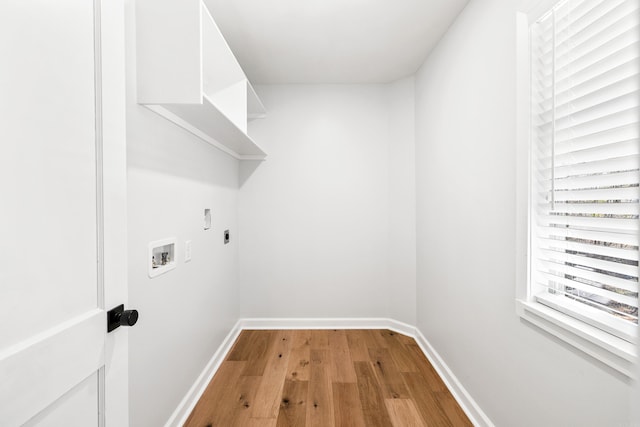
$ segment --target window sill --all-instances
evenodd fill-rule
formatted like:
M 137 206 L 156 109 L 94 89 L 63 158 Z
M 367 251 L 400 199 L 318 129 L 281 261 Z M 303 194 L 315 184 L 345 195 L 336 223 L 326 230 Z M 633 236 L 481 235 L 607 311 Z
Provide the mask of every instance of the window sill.
M 607 365 L 630 378 L 636 378 L 637 349 L 635 345 L 558 311 L 536 302 L 529 302 L 521 300 L 516 300 L 518 313 L 520 317 Z

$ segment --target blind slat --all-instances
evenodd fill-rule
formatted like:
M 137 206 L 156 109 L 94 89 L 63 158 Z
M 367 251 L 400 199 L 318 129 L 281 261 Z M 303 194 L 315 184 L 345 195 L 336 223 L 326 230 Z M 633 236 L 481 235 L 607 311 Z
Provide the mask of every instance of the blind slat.
M 584 280 L 590 280 L 597 283 L 604 284 L 627 291 L 634 292 L 638 292 L 638 285 L 637 281 L 623 279 L 609 275 L 597 272 L 585 270 L 551 260 L 539 258 L 538 262 L 545 270 L 541 270 L 552 274 L 555 272 L 564 274 L 580 278 Z
M 556 32 L 565 32 L 570 25 L 576 25 L 589 20 L 593 21 L 596 17 L 604 15 L 610 10 L 625 2 L 625 0 L 611 0 L 608 2 L 604 2 L 596 0 L 577 0 L 572 2 L 568 2 L 561 8 L 556 8 Z M 552 30 L 552 15 L 549 14 L 540 19 L 535 27 L 539 37 L 545 41 L 549 41 L 553 39 L 550 34 Z
M 619 82 L 637 75 L 637 68 L 635 65 L 635 58 L 624 58 L 627 60 L 618 62 L 610 61 L 607 62 L 607 69 L 592 77 L 579 81 L 572 78 L 568 89 L 560 90 L 556 87 L 556 102 L 560 104 L 560 109 L 565 104 L 573 101 L 594 92 L 596 90 L 601 90 L 612 84 Z M 540 109 L 534 108 L 535 114 L 542 114 L 552 111 L 553 107 L 552 93 L 551 90 L 552 80 L 549 81 L 541 80 L 534 85 L 537 92 L 536 99 L 539 104 Z
M 550 249 L 581 252 L 608 257 L 618 258 L 627 262 L 638 262 L 635 258 L 636 251 L 632 249 L 625 249 L 609 246 L 600 245 L 593 243 L 591 243 L 587 240 L 567 240 L 562 237 L 553 238 L 547 237 L 539 237 L 539 247 L 543 250 L 548 248 Z
M 559 55 L 556 51 L 555 63 L 551 59 L 537 58 L 538 71 L 543 71 L 542 77 L 551 75 L 555 72 L 556 76 L 563 80 L 569 78 L 573 79 L 576 72 L 594 64 L 599 64 L 606 58 L 622 49 L 627 48 L 638 43 L 635 34 L 638 28 L 637 20 L 632 27 L 620 32 L 612 33 L 610 38 L 605 39 L 592 44 L 588 44 L 588 48 L 579 53 L 571 51 L 571 54 L 565 55 Z
M 555 178 L 562 178 L 570 176 L 578 176 L 587 174 L 602 173 L 607 173 L 612 171 L 637 169 L 640 162 L 640 154 L 636 154 L 632 155 L 627 155 L 618 157 L 614 157 L 569 165 L 555 168 Z
M 567 96 L 556 96 L 556 100 L 558 104 L 556 108 L 561 114 L 555 118 L 556 122 L 560 121 L 580 112 L 588 111 L 594 108 L 601 108 L 603 103 L 608 102 L 612 102 L 617 99 L 634 95 L 637 97 L 640 81 L 636 72 L 619 80 L 608 80 L 599 84 L 584 85 L 578 89 L 583 89 L 586 93 L 576 89 L 571 91 L 571 97 Z M 542 126 L 552 121 L 553 110 L 551 108 L 538 114 L 540 121 L 537 125 Z
M 542 121 L 537 125 L 543 130 L 549 130 L 554 123 L 555 125 L 555 131 L 558 135 L 567 130 L 574 132 L 579 126 L 605 118 L 608 120 L 617 120 L 619 115 L 624 115 L 627 111 L 632 110 L 640 105 L 640 98 L 638 95 L 637 84 L 634 84 L 635 87 L 629 91 L 625 91 L 621 94 L 615 94 L 613 91 L 606 95 L 608 99 L 604 99 L 597 103 L 593 103 L 583 108 L 579 108 L 578 104 L 574 103 L 563 109 L 557 108 L 554 119 L 550 116 L 546 119 L 539 117 Z
M 571 27 L 564 30 L 557 30 L 558 34 L 554 51 L 551 40 L 536 39 L 536 43 L 540 43 L 542 57 L 550 60 L 554 53 L 558 56 L 581 56 L 585 52 L 591 50 L 593 46 L 598 46 L 606 42 L 631 28 L 638 22 L 633 15 L 638 10 L 638 6 L 635 2 L 620 1 L 619 4 L 606 11 L 592 21 L 583 22 L 578 25 L 574 22 Z
M 563 288 L 557 289 L 552 285 L 545 286 L 545 284 L 538 282 L 539 286 L 546 288 L 549 293 L 545 295 L 538 295 L 537 299 L 544 303 L 549 294 L 564 296 L 612 314 L 623 319 L 637 323 L 638 317 L 637 308 L 635 304 L 629 306 L 612 299 L 600 295 L 596 293 L 570 286 L 561 281 L 557 281 L 558 284 L 562 284 Z M 632 298 L 629 302 L 635 301 Z
M 605 56 L 596 61 L 587 64 L 583 64 L 583 67 L 570 75 L 563 75 L 563 72 L 555 76 L 556 92 L 560 94 L 572 87 L 581 84 L 628 62 L 637 60 L 639 55 L 638 50 L 640 43 L 635 42 L 631 44 L 623 46 L 619 46 L 617 50 L 610 52 Z M 552 93 L 553 77 L 552 71 L 545 70 L 550 66 L 534 60 L 533 67 L 534 83 L 539 91 L 532 96 L 542 98 L 546 104 L 543 104 L 545 108 L 549 107 L 548 103 Z
M 623 109 L 615 110 L 606 109 L 600 112 L 600 114 L 582 121 L 572 126 L 566 126 L 556 130 L 556 136 L 560 139 L 566 139 L 589 135 L 601 131 L 603 127 L 610 128 L 623 126 L 638 122 L 638 117 L 640 110 L 637 105 L 632 104 Z M 541 136 L 545 136 L 544 132 L 552 132 L 552 127 L 547 124 L 539 125 Z
M 605 257 L 598 257 L 593 254 L 589 254 L 581 252 L 566 251 L 549 248 L 542 248 L 542 252 L 547 259 L 561 263 L 566 262 L 584 267 L 588 267 L 616 274 L 632 277 L 637 283 L 638 267 L 637 263 L 633 264 L 622 263 L 617 260 L 608 261 Z
M 610 203 L 579 203 L 555 201 L 554 208 L 554 212 L 571 214 L 572 213 L 582 213 L 627 216 L 638 216 L 639 210 L 638 202 L 629 202 L 612 204 Z
M 557 276 L 545 272 L 541 272 L 542 277 L 548 281 L 539 281 L 538 284 L 556 291 L 556 288 L 549 285 L 549 282 L 561 284 L 566 287 L 576 289 L 602 297 L 608 302 L 615 301 L 621 304 L 633 307 L 637 304 L 637 294 L 629 292 L 627 295 L 619 293 L 595 286 L 588 285 L 580 282 Z M 602 305 L 606 301 L 599 300 Z
M 638 134 L 638 122 L 611 128 L 607 128 L 591 134 L 565 140 L 555 140 L 556 154 L 562 154 L 573 151 L 577 151 L 603 145 L 631 140 L 635 138 Z
M 600 242 L 602 245 L 620 247 L 633 247 L 636 253 L 638 249 L 638 234 L 611 233 L 600 231 L 577 229 L 560 229 L 548 226 L 538 226 L 536 232 L 542 238 L 557 238 L 574 239 L 595 242 Z
M 588 188 L 604 188 L 614 186 L 630 185 L 640 182 L 640 173 L 636 170 L 634 171 L 628 171 L 614 172 L 606 174 L 597 174 L 576 176 L 572 176 L 564 178 L 556 178 L 554 188 L 558 190 L 583 189 Z
M 638 138 L 635 138 L 627 140 L 573 151 L 559 154 L 555 157 L 555 167 L 569 166 L 586 162 L 594 162 L 612 158 L 620 158 L 640 154 L 640 147 L 638 143 Z
M 540 216 L 538 220 L 538 225 L 543 226 L 554 227 L 563 230 L 567 228 L 623 234 L 635 234 L 638 232 L 637 219 L 622 219 L 600 218 L 557 216 L 549 215 L 547 216 Z
M 629 200 L 638 201 L 638 187 L 622 187 L 620 188 L 588 189 L 580 190 L 565 190 L 567 191 L 558 190 L 554 191 L 554 201 L 573 201 L 586 202 L 599 201 L 602 203 L 606 203 L 610 200 Z M 612 204 L 616 202 L 608 202 Z

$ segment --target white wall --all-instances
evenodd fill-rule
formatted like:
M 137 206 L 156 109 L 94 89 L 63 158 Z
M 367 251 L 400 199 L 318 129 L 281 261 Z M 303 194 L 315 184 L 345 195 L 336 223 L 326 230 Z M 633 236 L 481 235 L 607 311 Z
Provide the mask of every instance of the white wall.
M 127 100 L 129 270 L 129 305 L 140 311 L 140 321 L 130 332 L 130 424 L 137 427 L 153 427 L 164 425 L 228 333 L 238 319 L 237 226 L 238 162 L 135 102 L 135 35 L 133 11 L 133 0 L 127 0 Z M 151 241 L 169 237 L 177 237 L 177 268 L 151 280 L 147 275 L 147 245 Z M 212 209 L 213 229 L 203 230 L 204 208 Z M 193 240 L 193 261 L 184 263 L 184 242 Z M 223 245 L 223 229 L 231 229 L 231 244 Z
M 389 317 L 412 325 L 416 325 L 416 233 L 415 176 L 415 79 L 411 77 L 389 84 L 390 111 L 390 131 L 388 145 L 389 183 L 389 267 L 388 292 Z
M 282 86 L 260 86 L 257 90 L 268 111 L 268 119 L 250 122 L 249 133 L 269 154 L 267 161 L 260 164 L 242 164 L 239 213 L 240 249 L 241 315 L 246 317 L 385 317 L 389 315 L 389 297 L 390 209 L 391 193 L 389 151 L 394 139 L 392 125 L 406 128 L 399 141 L 405 147 L 393 167 L 399 169 L 403 160 L 411 166 L 405 154 L 412 142 L 410 123 L 391 116 L 392 98 L 399 108 L 411 109 L 408 102 L 391 97 L 394 92 L 388 85 L 286 85 Z M 414 286 L 409 273 L 397 279 L 402 291 L 399 300 L 406 300 L 406 288 Z M 404 191 L 396 197 L 405 209 L 411 202 Z M 407 177 L 394 171 L 394 183 L 403 182 Z M 396 88 L 410 94 L 410 80 Z M 398 228 L 412 227 L 410 217 Z M 400 247 L 398 251 L 411 252 L 411 248 Z M 405 310 L 407 320 L 411 320 L 410 310 Z M 393 241 L 396 246 L 402 246 L 404 242 Z M 397 214 L 393 219 L 405 220 Z
M 629 426 L 629 385 L 626 379 L 603 365 L 520 320 L 515 311 L 515 297 L 516 115 L 515 1 L 510 0 L 471 1 L 416 75 L 417 260 L 418 327 L 477 402 L 497 426 Z

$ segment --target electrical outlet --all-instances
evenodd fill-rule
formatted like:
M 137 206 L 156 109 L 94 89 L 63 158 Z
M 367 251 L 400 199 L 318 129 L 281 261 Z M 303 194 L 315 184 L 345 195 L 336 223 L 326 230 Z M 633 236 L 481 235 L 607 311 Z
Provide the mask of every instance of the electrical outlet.
M 192 242 L 193 241 L 189 240 L 185 242 L 185 262 L 187 262 L 191 260 L 192 256 Z

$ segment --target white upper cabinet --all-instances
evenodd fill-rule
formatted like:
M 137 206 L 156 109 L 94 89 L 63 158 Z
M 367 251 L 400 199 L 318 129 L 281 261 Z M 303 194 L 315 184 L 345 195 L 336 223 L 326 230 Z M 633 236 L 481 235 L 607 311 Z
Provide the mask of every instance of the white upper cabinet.
M 264 159 L 267 155 L 247 134 L 247 121 L 265 116 L 265 109 L 207 9 L 201 0 L 136 0 L 137 61 L 137 102 L 147 107 L 197 136 L 238 159 Z

